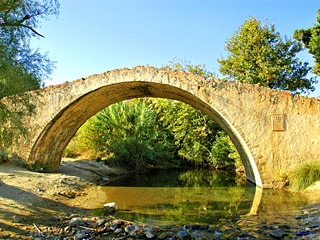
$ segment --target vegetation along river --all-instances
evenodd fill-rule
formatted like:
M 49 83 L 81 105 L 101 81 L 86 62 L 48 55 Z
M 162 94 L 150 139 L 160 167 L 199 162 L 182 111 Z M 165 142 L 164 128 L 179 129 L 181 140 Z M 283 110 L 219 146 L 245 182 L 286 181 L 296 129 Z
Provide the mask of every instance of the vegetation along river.
M 106 186 L 101 187 L 106 197 L 92 202 L 92 207 L 96 208 L 91 214 L 98 216 L 109 215 L 102 207 L 105 202 L 116 202 L 119 207 L 115 217 L 132 221 L 134 220 L 148 224 L 167 225 L 200 224 L 212 224 L 217 225 L 226 222 L 231 223 L 235 223 L 244 217 L 254 216 L 265 221 L 275 222 L 275 219 L 285 219 L 285 216 L 298 214 L 300 207 L 306 205 L 309 201 L 302 195 L 285 191 L 275 190 L 264 190 L 262 195 L 261 190 L 237 177 L 234 173 L 229 173 L 210 170 L 166 169 L 155 169 L 150 172 L 138 175 L 132 174 L 111 182 Z

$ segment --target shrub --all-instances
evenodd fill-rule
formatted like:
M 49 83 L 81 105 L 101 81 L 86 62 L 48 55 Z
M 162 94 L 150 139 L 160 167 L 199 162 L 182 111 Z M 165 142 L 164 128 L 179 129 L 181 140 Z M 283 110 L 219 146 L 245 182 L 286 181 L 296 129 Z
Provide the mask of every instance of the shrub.
M 4 151 L 0 150 L 0 164 L 2 164 L 8 161 L 8 154 Z
M 308 163 L 301 166 L 295 170 L 292 174 L 290 178 L 290 184 L 294 189 L 299 191 L 304 189 L 308 187 L 313 183 L 318 180 L 320 180 L 320 164 L 318 163 Z
M 118 141 L 115 141 L 112 145 L 112 150 L 111 150 L 114 154 L 114 159 L 113 163 L 124 168 L 128 170 L 135 171 L 137 172 L 142 171 L 146 168 L 147 164 L 152 158 L 152 153 L 144 143 L 140 142 L 137 139 L 131 138 L 127 139 L 122 139 Z

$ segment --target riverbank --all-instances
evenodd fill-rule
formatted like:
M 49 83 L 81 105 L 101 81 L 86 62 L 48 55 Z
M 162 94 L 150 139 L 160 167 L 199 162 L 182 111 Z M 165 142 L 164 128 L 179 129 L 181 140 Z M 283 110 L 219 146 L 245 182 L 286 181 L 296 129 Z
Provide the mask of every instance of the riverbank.
M 102 185 L 111 178 L 115 178 L 124 172 L 120 170 L 110 168 L 101 162 L 82 160 L 64 159 L 59 173 L 41 173 L 31 172 L 24 168 L 10 164 L 0 165 L 0 177 L 1 181 L 0 190 L 0 239 L 32 239 L 41 237 L 42 232 L 46 237 L 50 235 L 49 239 L 58 239 L 62 236 L 70 240 L 78 234 L 93 239 L 107 239 L 112 236 L 121 239 L 125 239 L 129 236 L 125 230 L 125 226 L 137 224 L 124 221 L 111 229 L 111 222 L 116 219 L 105 217 L 93 217 L 88 214 L 91 209 L 89 203 L 98 199 L 103 202 L 104 194 L 100 191 L 100 187 L 97 183 Z M 284 239 L 313 237 L 318 231 L 320 215 L 319 211 L 320 206 L 316 204 L 320 202 L 319 184 L 316 184 L 304 192 L 310 198 L 309 205 L 301 209 L 297 209 L 296 213 L 275 221 L 275 217 L 267 219 L 257 215 L 250 215 L 244 216 L 236 223 L 230 223 L 222 219 L 220 225 L 182 226 L 178 228 L 174 227 L 166 229 L 138 224 L 136 236 L 146 237 L 148 231 L 140 230 L 147 226 L 154 237 L 162 235 L 173 236 L 180 231 L 191 234 L 203 235 L 220 238 L 229 238 L 237 236 L 252 236 L 261 239 L 269 237 L 275 234 Z M 80 225 L 70 227 L 70 221 L 76 217 L 81 218 Z M 296 235 L 300 231 L 302 235 Z
M 83 206 L 79 207 L 78 199 L 84 198 L 89 195 L 86 191 L 90 189 L 91 198 L 100 196 L 97 194 L 91 194 L 96 188 L 97 183 L 103 184 L 104 181 L 109 181 L 105 176 L 114 177 L 122 173 L 121 170 L 110 168 L 101 162 L 81 160 L 65 159 L 62 162 L 59 173 L 44 173 L 32 172 L 22 167 L 8 163 L 0 165 L 0 239 L 18 239 L 24 236 L 28 236 L 29 231 L 34 230 L 33 222 L 44 228 L 52 225 L 60 215 L 75 213 L 81 214 L 85 214 L 89 211 Z

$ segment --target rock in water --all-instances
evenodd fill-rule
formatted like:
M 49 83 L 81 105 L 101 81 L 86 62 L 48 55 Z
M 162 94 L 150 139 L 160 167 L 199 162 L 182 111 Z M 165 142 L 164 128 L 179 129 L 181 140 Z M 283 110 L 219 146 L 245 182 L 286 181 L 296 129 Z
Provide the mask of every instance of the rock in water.
M 114 212 L 118 210 L 118 205 L 114 202 L 110 202 L 112 203 L 108 203 L 104 204 L 104 208 L 105 210 L 110 212 Z

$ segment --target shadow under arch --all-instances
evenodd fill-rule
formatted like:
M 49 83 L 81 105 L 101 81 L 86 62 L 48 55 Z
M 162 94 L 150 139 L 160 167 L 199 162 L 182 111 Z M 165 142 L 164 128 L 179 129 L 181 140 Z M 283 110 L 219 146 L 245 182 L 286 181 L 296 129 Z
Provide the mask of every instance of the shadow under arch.
M 181 101 L 190 105 L 206 114 L 220 125 L 227 133 L 230 137 L 238 151 L 242 160 L 248 180 L 253 183 L 262 188 L 262 183 L 261 178 L 254 160 L 244 140 L 232 124 L 220 113 L 207 103 L 191 93 L 179 88 L 166 84 L 141 81 L 129 81 L 125 82 L 115 83 L 101 87 L 93 91 L 87 93 L 77 99 L 59 112 L 42 131 L 32 148 L 28 161 L 33 165 L 35 169 L 40 169 L 43 171 L 58 171 L 61 160 L 64 150 L 76 132 L 87 120 L 98 112 L 112 104 L 125 100 L 136 98 L 147 97 L 164 98 Z

